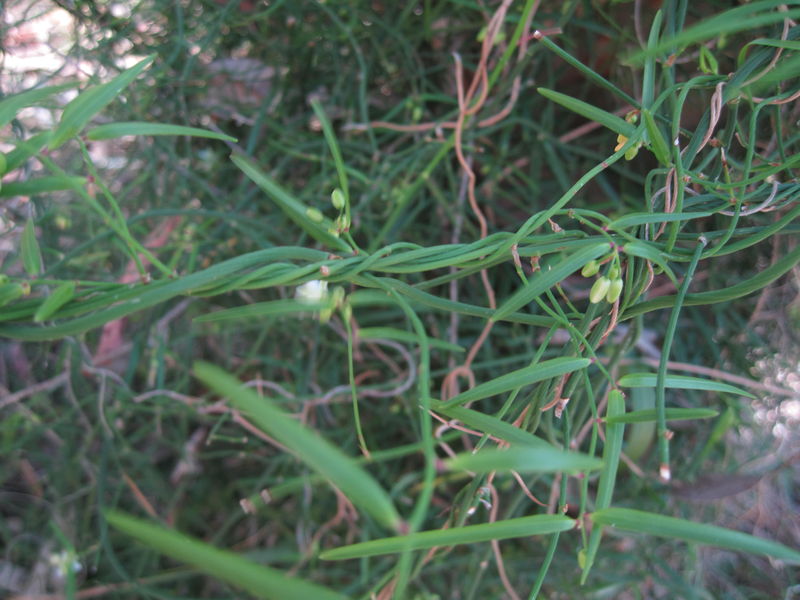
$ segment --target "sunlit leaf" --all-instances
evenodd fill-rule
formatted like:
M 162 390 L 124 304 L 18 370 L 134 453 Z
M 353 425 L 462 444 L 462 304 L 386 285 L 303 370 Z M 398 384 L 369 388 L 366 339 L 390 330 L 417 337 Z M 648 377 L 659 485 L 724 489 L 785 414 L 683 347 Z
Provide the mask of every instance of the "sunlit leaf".
M 572 529 L 575 524 L 574 520 L 562 515 L 537 515 L 448 529 L 419 532 L 408 535 L 374 540 L 333 549 L 322 552 L 319 557 L 324 560 L 339 560 L 386 554 L 398 553 L 409 550 L 415 550 L 464 544 L 548 534 Z

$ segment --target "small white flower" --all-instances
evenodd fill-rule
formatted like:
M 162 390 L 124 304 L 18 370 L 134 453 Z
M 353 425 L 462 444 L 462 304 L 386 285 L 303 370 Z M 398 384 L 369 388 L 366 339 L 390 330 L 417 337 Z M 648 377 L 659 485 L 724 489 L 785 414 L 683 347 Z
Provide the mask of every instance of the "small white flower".
M 295 297 L 300 302 L 311 304 L 323 301 L 328 296 L 328 282 L 321 280 L 311 280 L 297 287 Z
M 49 562 L 53 569 L 55 578 L 62 579 L 66 577 L 70 570 L 75 573 L 82 571 L 82 565 L 71 552 L 64 550 L 59 553 L 54 553 L 49 556 Z

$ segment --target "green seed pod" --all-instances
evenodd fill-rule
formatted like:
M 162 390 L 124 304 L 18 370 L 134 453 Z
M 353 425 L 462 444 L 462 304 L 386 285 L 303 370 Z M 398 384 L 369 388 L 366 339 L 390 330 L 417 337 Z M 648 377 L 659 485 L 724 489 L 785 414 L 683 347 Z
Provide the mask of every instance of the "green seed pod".
M 596 280 L 591 289 L 589 298 L 591 303 L 598 303 L 605 297 L 611 284 L 611 280 L 604 276 Z
M 612 280 L 609 287 L 606 295 L 606 299 L 608 302 L 613 304 L 620 297 L 623 287 L 623 281 L 620 277 L 616 279 Z
M 306 215 L 312 222 L 319 223 L 323 222 L 324 218 L 323 214 L 319 210 L 315 208 L 306 208 Z
M 342 210 L 345 205 L 345 198 L 344 194 L 341 189 L 335 188 L 331 194 L 331 201 L 333 206 L 338 210 Z
M 581 271 L 581 275 L 584 277 L 591 277 L 597 274 L 599 270 L 600 266 L 596 260 L 592 260 L 586 264 Z

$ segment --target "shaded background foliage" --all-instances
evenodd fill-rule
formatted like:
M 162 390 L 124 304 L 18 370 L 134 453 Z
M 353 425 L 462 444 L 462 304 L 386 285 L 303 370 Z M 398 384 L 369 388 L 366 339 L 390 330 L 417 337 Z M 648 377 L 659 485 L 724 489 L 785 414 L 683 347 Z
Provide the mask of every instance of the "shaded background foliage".
M 354 240 L 365 249 L 401 241 L 428 246 L 478 240 L 481 230 L 468 205 L 464 173 L 453 151 L 440 158 L 442 132 L 435 127 L 410 133 L 361 126 L 372 119 L 407 125 L 455 120 L 458 110 L 453 52 L 458 52 L 469 81 L 480 58 L 479 38 L 496 6 L 478 2 L 192 2 L 10 2 L 2 40 L 10 94 L 46 80 L 108 78 L 153 52 L 155 64 L 97 119 L 165 122 L 216 129 L 239 138 L 231 149 L 212 139 L 147 137 L 89 143 L 89 154 L 123 209 L 133 236 L 157 246 L 160 259 L 181 275 L 256 249 L 315 245 L 227 158 L 232 149 L 246 154 L 304 203 L 330 215 L 330 193 L 339 181 L 311 101 L 317 98 L 333 123 L 349 174 Z M 208 359 L 269 390 L 354 457 L 358 452 L 347 388 L 325 395 L 347 381 L 343 323 L 336 317 L 328 326 L 311 319 L 193 323 L 191 318 L 247 303 L 293 297 L 289 286 L 166 303 L 129 317 L 119 332 L 103 328 L 52 343 L 3 342 L 3 384 L 10 395 L 62 376 L 56 384 L 6 407 L 0 431 L 2 499 L 5 588 L 13 593 L 63 591 L 66 582 L 47 571 L 49 555 L 73 549 L 84 570 L 77 576 L 83 590 L 109 586 L 108 597 L 229 597 L 236 593 L 98 526 L 100 506 L 151 512 L 187 533 L 356 596 L 367 592 L 393 565 L 388 557 L 365 565 L 318 562 L 315 549 L 382 536 L 379 526 L 362 516 L 357 520 L 329 488 L 309 485 L 304 467 L 196 398 L 207 393 L 189 374 L 193 359 Z M 679 425 L 673 445 L 676 485 L 670 488 L 656 480 L 658 458 L 651 448 L 637 460 L 644 477 L 622 469 L 617 494 L 651 510 L 747 530 L 798 547 L 797 424 L 800 419 L 797 338 L 799 309 L 795 270 L 760 293 L 720 304 L 684 308 L 671 359 L 765 381 L 758 401 L 687 391 L 672 392 L 675 405 L 715 407 L 721 417 Z M 465 128 L 463 141 L 490 232 L 515 231 L 531 214 L 546 209 L 587 171 L 608 157 L 616 141 L 603 126 L 581 131 L 587 120 L 535 92 L 542 85 L 624 116 L 629 110 L 613 95 L 534 41 L 498 78 L 480 118 L 513 108 L 492 126 Z M 749 556 L 619 535 L 607 536 L 588 587 L 578 588 L 577 539 L 563 541 L 542 592 L 547 597 L 781 597 L 798 584 L 796 571 Z M 98 216 L 67 193 L 3 200 L 4 233 L 16 240 L 27 217 L 34 216 L 48 276 L 121 282 L 131 273 L 129 257 Z M 639 99 L 643 73 L 625 58 L 639 46 L 660 3 L 542 2 L 535 27 L 556 31 L 551 40 L 630 96 Z M 486 545 L 440 553 L 425 569 L 412 591 L 420 597 L 499 597 L 505 592 Z M 645 209 L 658 184 L 646 180 L 659 163 L 644 149 L 634 160 L 618 162 L 593 178 L 568 206 L 594 210 L 614 218 Z M 726 288 L 766 268 L 797 244 L 794 223 L 765 243 L 701 264 L 692 291 Z M 361 398 L 361 419 L 371 449 L 388 449 L 420 439 L 414 390 L 392 400 Z M 544 330 L 499 322 L 472 367 L 480 382 L 527 364 L 541 344 Z M 797 103 L 771 107 L 756 128 L 760 160 L 780 162 L 795 156 Z M 356 354 L 357 374 L 363 383 L 395 387 L 407 377 L 413 348 L 365 345 Z M 502 542 L 504 564 L 514 587 L 528 590 L 545 554 L 546 542 L 535 538 Z M 410 502 L 420 478 L 418 454 L 369 466 L 401 506 Z M 717 135 L 735 169 L 747 158 L 749 106 L 726 105 Z M 762 29 L 735 33 L 708 44 L 722 74 L 735 71 L 740 48 L 759 35 L 780 38 L 783 22 Z M 466 483 L 454 473 L 443 473 L 425 529 L 439 527 Z M 631 358 L 657 358 L 669 311 L 648 318 Z M 691 93 L 679 124 L 692 133 L 712 100 L 713 86 Z M 359 327 L 405 326 L 399 309 L 372 308 L 356 313 Z M 14 71 L 9 63 L 34 48 L 33 37 L 53 50 L 44 68 Z M 520 286 L 511 260 L 491 270 L 493 290 L 502 300 Z M 5 134 L 22 138 L 48 124 L 47 110 L 24 113 Z M 454 322 L 448 314 L 426 311 L 420 315 L 431 336 L 447 340 Z M 461 281 L 458 300 L 485 307 L 484 291 L 477 273 Z M 460 318 L 456 342 L 468 349 L 481 335 L 483 319 Z M 87 173 L 81 154 L 69 145 L 50 157 L 70 173 Z M 461 358 L 434 351 L 431 370 L 436 389 Z M 690 25 L 730 7 L 730 2 L 689 3 Z M 510 478 L 497 484 L 509 515 L 525 501 Z M 719 215 L 687 225 L 692 236 L 726 229 L 729 219 Z M 577 275 L 562 282 L 565 296 L 585 304 L 589 286 Z M 699 74 L 698 57 L 690 52 L 674 71 L 678 82 Z M 749 215 L 737 237 L 775 221 L 774 212 Z M 239 503 L 269 488 L 273 500 L 247 515 Z M 15 242 L 3 247 L 4 271 L 20 274 Z M 551 411 L 542 417 L 542 428 L 553 441 L 563 439 Z M 500 48 L 521 18 L 516 5 L 506 16 Z M 675 293 L 664 275 L 655 278 L 649 297 Z M 530 486 L 546 502 L 553 479 L 540 476 Z M 685 3 L 666 2 L 666 22 L 676 22 Z M 712 178 L 727 168 L 717 159 L 706 161 Z M 796 183 L 791 163 L 780 175 L 782 185 Z M 59 23 L 43 41 L 41 30 L 55 14 Z M 791 208 L 796 191 L 781 191 L 783 209 Z M 404 275 L 414 285 L 441 273 Z M 553 220 L 564 228 L 581 229 L 562 215 Z M 447 283 L 429 290 L 448 298 Z

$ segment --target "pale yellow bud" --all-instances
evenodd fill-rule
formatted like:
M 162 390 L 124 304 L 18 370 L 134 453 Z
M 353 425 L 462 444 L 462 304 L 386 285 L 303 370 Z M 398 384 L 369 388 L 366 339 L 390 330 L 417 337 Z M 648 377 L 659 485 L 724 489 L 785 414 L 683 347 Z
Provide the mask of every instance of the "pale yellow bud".
M 589 298 L 591 303 L 598 303 L 606 296 L 611 284 L 611 280 L 606 277 L 601 277 L 596 280 L 591 289 Z

